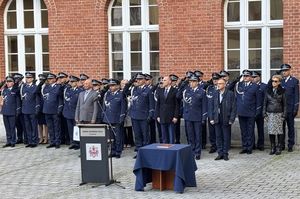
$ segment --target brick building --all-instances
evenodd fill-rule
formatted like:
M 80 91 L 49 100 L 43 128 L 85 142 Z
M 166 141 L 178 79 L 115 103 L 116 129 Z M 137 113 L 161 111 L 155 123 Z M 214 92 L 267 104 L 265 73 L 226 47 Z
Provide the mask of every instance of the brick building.
M 140 71 L 151 73 L 155 76 L 162 74 L 176 73 L 182 76 L 188 69 L 199 69 L 205 72 L 205 79 L 209 78 L 211 72 L 218 71 L 224 68 L 230 71 L 234 77 L 246 68 L 260 71 L 265 81 L 269 78 L 272 71 L 277 69 L 282 62 L 289 62 L 293 67 L 293 72 L 296 76 L 300 77 L 300 32 L 299 15 L 300 4 L 297 0 L 211 0 L 207 1 L 201 0 L 48 0 L 0 0 L 0 67 L 0 74 L 2 78 L 9 73 L 31 71 L 38 73 L 50 71 L 55 72 L 64 71 L 75 75 L 84 72 L 92 77 L 97 78 L 112 76 L 122 78 L 128 78 L 134 73 Z

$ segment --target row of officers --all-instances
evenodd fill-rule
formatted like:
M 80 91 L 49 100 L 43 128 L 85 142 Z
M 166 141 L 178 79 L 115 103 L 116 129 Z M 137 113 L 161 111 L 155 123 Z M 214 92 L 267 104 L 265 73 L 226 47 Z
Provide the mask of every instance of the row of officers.
M 229 73 L 225 71 L 213 73 L 210 81 L 206 82 L 202 80 L 203 75 L 201 71 L 188 71 L 182 80 L 173 74 L 160 78 L 158 84 L 153 85 L 151 75 L 139 73 L 132 77 L 129 81 L 113 79 L 91 80 L 87 75 L 82 74 L 78 77 L 68 75 L 62 72 L 57 75 L 51 73 L 39 75 L 39 83 L 37 84 L 32 73 L 26 73 L 24 83 L 22 73 L 7 77 L 2 84 L 0 103 L 6 132 L 7 142 L 3 147 L 14 147 L 16 143 L 24 142 L 27 147 L 36 147 L 39 143 L 39 137 L 47 140 L 49 135 L 38 135 L 38 127 L 48 127 L 50 142 L 47 148 L 59 148 L 62 143 L 71 143 L 70 149 L 79 149 L 79 142 L 73 140 L 73 130 L 75 125 L 79 123 L 104 123 L 109 124 L 113 140 L 112 157 L 120 158 L 123 149 L 124 139 L 124 125 L 130 121 L 134 133 L 135 151 L 148 144 L 157 142 L 156 137 L 156 131 L 158 131 L 158 142 L 165 143 L 180 143 L 180 122 L 183 117 L 187 141 L 191 146 L 196 160 L 201 159 L 201 149 L 205 149 L 207 129 L 209 133 L 210 153 L 218 152 L 216 160 L 229 160 L 228 154 L 231 138 L 231 127 L 237 116 L 239 121 L 242 140 L 242 149 L 241 154 L 251 154 L 253 149 L 264 150 L 264 124 L 266 120 L 271 144 L 271 154 L 280 154 L 285 148 L 285 129 L 288 128 L 288 151 L 292 153 L 295 139 L 294 119 L 298 112 L 299 100 L 299 81 L 291 75 L 291 65 L 282 63 L 280 70 L 270 80 L 267 84 L 261 82 L 260 73 L 244 69 L 241 76 L 229 82 Z M 255 122 L 257 126 L 257 139 L 255 139 Z

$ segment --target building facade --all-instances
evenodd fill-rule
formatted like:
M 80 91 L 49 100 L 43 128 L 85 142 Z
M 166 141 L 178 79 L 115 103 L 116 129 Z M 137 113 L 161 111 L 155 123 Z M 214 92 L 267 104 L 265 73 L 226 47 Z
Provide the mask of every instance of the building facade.
M 156 76 L 175 73 L 182 77 L 187 70 L 199 69 L 205 73 L 204 79 L 209 79 L 211 73 L 223 69 L 230 71 L 233 76 L 238 76 L 242 70 L 247 69 L 261 71 L 264 82 L 268 80 L 271 74 L 284 62 L 290 63 L 293 67 L 294 76 L 300 77 L 300 32 L 299 15 L 300 2 L 295 0 L 284 1 L 280 0 L 191 0 L 187 1 L 179 0 L 15 0 L 0 0 L 0 72 L 1 78 L 8 74 L 19 72 L 31 71 L 36 73 L 65 71 L 70 74 L 78 75 L 83 72 L 94 78 L 112 77 L 129 78 L 136 72 L 146 72 Z

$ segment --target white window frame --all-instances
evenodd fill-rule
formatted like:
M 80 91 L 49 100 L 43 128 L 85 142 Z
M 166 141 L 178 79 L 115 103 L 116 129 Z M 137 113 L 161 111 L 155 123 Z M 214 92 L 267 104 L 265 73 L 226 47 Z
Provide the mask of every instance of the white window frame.
M 159 32 L 159 25 L 157 24 L 153 25 L 149 25 L 149 4 L 148 0 L 141 0 L 141 25 L 130 25 L 130 12 L 129 8 L 130 4 L 130 0 L 122 0 L 122 26 L 111 26 L 111 16 L 112 6 L 115 0 L 111 0 L 108 11 L 109 43 L 109 73 L 110 79 L 113 75 L 112 64 L 112 33 L 123 33 L 123 44 L 122 42 L 123 50 L 123 71 L 118 71 L 123 73 L 123 79 L 131 79 L 131 64 L 131 59 L 130 48 L 131 50 L 130 41 L 130 33 L 142 33 L 142 73 L 146 73 L 150 74 L 150 47 L 149 43 L 150 39 L 149 37 L 149 33 L 154 32 Z M 151 72 L 159 72 L 159 70 L 151 70 Z
M 9 0 L 5 8 L 4 15 L 4 29 L 5 51 L 5 74 L 7 75 L 10 73 L 8 65 L 8 41 L 7 36 L 17 36 L 18 42 L 18 71 L 12 71 L 17 73 L 25 74 L 26 70 L 25 55 L 25 36 L 34 36 L 35 44 L 35 66 L 36 70 L 30 72 L 35 72 L 36 77 L 40 74 L 48 71 L 43 71 L 42 40 L 42 35 L 48 35 L 48 28 L 41 28 L 41 7 L 40 0 L 33 0 L 34 6 L 34 28 L 24 28 L 24 17 L 23 0 L 16 0 L 16 5 L 17 29 L 7 29 L 7 12 L 10 5 L 13 0 Z
M 270 63 L 270 56 L 271 52 L 270 41 L 270 30 L 273 28 L 283 28 L 283 20 L 270 20 L 270 15 L 271 5 L 269 0 L 239 0 L 235 1 L 240 3 L 240 22 L 227 22 L 227 7 L 229 0 L 226 0 L 224 8 L 224 57 L 225 69 L 228 70 L 227 49 L 227 30 L 240 30 L 240 74 L 244 69 L 249 69 L 248 56 L 248 49 L 249 51 L 248 44 L 249 41 L 248 36 L 248 29 L 261 29 L 262 33 L 261 40 L 262 38 L 261 55 L 262 60 L 261 64 L 262 66 L 261 70 L 262 76 L 262 81 L 268 81 L 270 77 L 270 72 L 271 68 Z M 261 17 L 262 17 L 261 21 L 248 21 L 248 1 L 262 1 L 261 9 L 262 7 L 261 13 Z M 236 71 L 232 69 L 228 69 L 231 71 Z M 283 49 L 282 47 L 278 49 Z

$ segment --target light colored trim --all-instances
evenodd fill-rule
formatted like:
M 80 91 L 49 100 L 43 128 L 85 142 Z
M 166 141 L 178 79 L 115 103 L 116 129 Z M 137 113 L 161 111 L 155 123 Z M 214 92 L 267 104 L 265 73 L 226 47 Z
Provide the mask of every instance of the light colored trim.
M 248 44 L 249 40 L 248 39 L 248 29 L 262 29 L 262 46 L 261 50 L 262 64 L 261 62 L 262 68 L 261 70 L 262 74 L 262 80 L 266 82 L 270 77 L 271 66 L 270 65 L 270 55 L 271 49 L 277 49 L 275 48 L 270 48 L 270 28 L 283 28 L 283 20 L 270 20 L 270 0 L 240 0 L 240 22 L 227 22 L 227 12 L 228 0 L 226 0 L 224 8 L 224 61 L 225 69 L 231 71 L 237 71 L 233 69 L 228 69 L 227 50 L 228 50 L 227 37 L 227 30 L 240 30 L 240 72 L 245 69 L 249 69 L 248 56 L 249 58 L 248 49 L 249 51 Z M 248 1 L 260 1 L 262 2 L 261 6 L 262 10 L 262 17 L 261 21 L 248 21 Z M 283 48 L 277 48 L 282 50 Z
M 111 26 L 111 14 L 113 2 L 112 0 L 110 4 L 108 10 L 109 37 L 109 74 L 111 78 L 113 73 L 114 72 L 120 72 L 118 71 L 112 71 L 112 41 L 111 34 L 116 33 L 122 33 L 123 37 L 123 69 L 124 79 L 131 79 L 131 72 L 131 62 L 130 33 L 141 33 L 142 37 L 142 73 L 150 73 L 150 45 L 149 44 L 150 39 L 149 32 L 159 32 L 159 25 L 149 25 L 149 13 L 148 0 L 141 1 L 141 25 L 137 25 L 133 26 L 130 25 L 130 13 L 129 6 L 130 0 L 122 0 L 122 26 Z M 159 72 L 159 70 L 155 71 L 151 71 L 152 72 Z
M 17 36 L 18 40 L 18 71 L 13 72 L 18 72 L 23 74 L 26 72 L 25 53 L 25 41 L 24 36 L 34 36 L 35 46 L 35 64 L 36 70 L 31 72 L 36 72 L 36 77 L 43 72 L 43 63 L 42 40 L 42 35 L 48 35 L 48 28 L 41 28 L 41 9 L 40 0 L 33 0 L 34 6 L 34 28 L 24 28 L 24 17 L 23 0 L 16 0 L 16 7 L 17 25 L 17 29 L 7 29 L 7 12 L 10 4 L 13 0 L 10 0 L 7 4 L 5 8 L 4 17 L 4 28 L 5 50 L 5 72 L 7 76 L 10 72 L 8 69 L 8 41 L 7 36 Z M 46 8 L 42 10 L 47 10 Z

